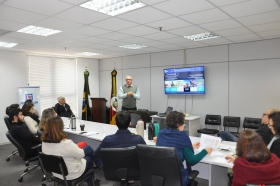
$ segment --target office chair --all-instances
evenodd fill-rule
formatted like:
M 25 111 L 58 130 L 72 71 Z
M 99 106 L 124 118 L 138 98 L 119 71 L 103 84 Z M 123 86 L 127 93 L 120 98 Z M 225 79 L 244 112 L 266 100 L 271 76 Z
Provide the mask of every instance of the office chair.
M 36 161 L 37 159 L 39 164 L 39 155 L 34 156 L 32 157 L 28 157 L 26 152 L 24 148 L 17 142 L 9 132 L 6 132 L 6 135 L 10 142 L 17 147 L 19 153 L 21 157 L 25 162 L 25 164 L 27 167 L 24 171 L 24 172 L 17 181 L 22 182 L 24 176 L 35 169 L 41 166 L 39 165 L 41 164 L 29 166 L 29 162 Z M 37 149 L 42 146 L 41 145 L 41 144 L 40 144 L 30 148 L 33 149 Z
M 134 145 L 133 147 L 113 148 L 102 148 L 101 150 L 101 154 L 102 158 L 104 175 L 107 180 L 119 181 L 120 185 L 124 186 L 128 185 L 128 181 L 131 180 L 139 180 L 140 178 L 140 170 L 137 157 L 136 147 Z
M 144 145 L 139 145 L 135 148 L 137 149 L 137 153 L 141 174 L 141 185 L 158 186 L 172 186 L 170 185 L 182 186 L 182 176 L 181 171 L 180 164 L 176 148 L 172 147 L 164 147 Z M 193 170 L 188 176 L 192 183 L 192 185 L 197 185 L 197 182 L 194 181 L 194 179 L 198 174 L 200 172 Z
M 197 137 L 200 133 L 205 134 L 209 134 L 214 135 L 219 133 L 219 127 L 221 124 L 221 116 L 219 115 L 209 115 L 207 114 L 205 118 L 205 126 L 210 125 L 216 125 L 218 129 L 213 129 L 205 128 L 197 130 Z
M 42 168 L 45 175 L 49 175 L 51 176 L 47 176 L 47 180 L 49 180 L 53 181 L 53 186 L 55 182 L 56 183 L 67 186 L 74 186 L 78 185 L 83 182 L 87 180 L 88 178 L 92 177 L 93 182 L 94 184 L 94 170 L 92 169 L 89 170 L 80 177 L 76 179 L 72 180 L 66 180 L 66 176 L 68 175 L 68 170 L 64 161 L 63 157 L 59 156 L 51 155 L 47 155 L 41 152 L 39 154 L 39 158 L 41 165 Z M 60 174 L 63 176 L 63 180 L 56 177 L 51 174 L 54 173 Z M 42 186 L 46 186 L 46 184 L 42 182 Z
M 131 117 L 131 123 L 130 127 L 135 128 L 136 128 L 137 123 L 141 118 L 141 116 L 139 114 L 135 113 L 130 113 Z
M 224 131 L 226 131 L 226 129 L 231 133 L 237 137 L 238 137 L 239 133 L 240 121 L 240 117 L 226 116 L 224 116 L 223 121 Z M 230 126 L 231 127 L 233 127 L 237 129 L 237 131 L 235 132 L 229 131 Z
M 6 116 L 4 116 L 4 120 L 7 127 L 8 131 L 10 130 L 10 126 L 11 124 L 9 118 Z M 12 151 L 12 153 L 7 157 L 6 161 L 9 161 L 11 159 L 9 158 L 17 154 L 18 152 L 18 150 L 16 150 Z
M 262 119 L 260 118 L 253 118 L 245 117 L 243 121 L 243 128 L 245 129 L 249 129 L 247 128 L 252 129 L 258 129 L 260 127 Z

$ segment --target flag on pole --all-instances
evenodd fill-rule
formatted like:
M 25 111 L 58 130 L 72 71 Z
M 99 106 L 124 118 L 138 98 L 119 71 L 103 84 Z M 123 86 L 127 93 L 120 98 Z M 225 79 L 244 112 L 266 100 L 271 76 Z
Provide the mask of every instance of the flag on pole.
M 82 120 L 89 120 L 89 116 L 91 116 L 90 109 L 89 111 L 89 106 L 88 95 L 90 95 L 90 93 L 88 79 L 90 73 L 87 70 L 87 66 L 84 73 L 84 86 L 83 97 L 82 114 Z
M 111 73 L 112 84 L 111 88 L 111 92 L 110 109 L 110 124 L 115 125 L 116 125 L 116 121 L 115 119 L 117 111 L 118 105 L 117 95 L 116 80 L 117 71 L 114 69 Z

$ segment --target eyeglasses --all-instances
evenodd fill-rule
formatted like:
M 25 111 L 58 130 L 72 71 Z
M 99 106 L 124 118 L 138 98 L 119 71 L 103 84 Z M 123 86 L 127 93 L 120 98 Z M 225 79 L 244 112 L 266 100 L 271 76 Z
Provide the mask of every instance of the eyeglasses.
M 263 116 L 268 115 L 270 114 L 263 113 Z
M 130 80 L 129 81 L 133 79 L 126 79 L 127 81 Z

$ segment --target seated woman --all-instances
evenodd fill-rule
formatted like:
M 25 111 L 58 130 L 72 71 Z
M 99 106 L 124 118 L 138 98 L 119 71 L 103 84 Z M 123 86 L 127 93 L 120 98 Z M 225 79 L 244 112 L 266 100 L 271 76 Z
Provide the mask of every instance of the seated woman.
M 83 175 L 86 171 L 93 168 L 93 161 L 95 157 L 93 149 L 89 146 L 85 146 L 82 150 L 72 140 L 68 139 L 67 135 L 63 132 L 63 122 L 61 118 L 56 116 L 47 120 L 42 138 L 42 152 L 48 155 L 53 155 L 62 156 L 64 160 L 68 170 L 68 174 L 66 177 L 67 180 L 71 180 L 76 179 Z M 87 181 L 88 185 L 93 185 L 92 179 L 90 177 Z M 63 179 L 62 175 L 57 174 L 53 173 L 53 175 L 61 179 Z M 95 179 L 95 185 L 99 185 L 100 180 Z
M 57 115 L 53 108 L 47 108 L 49 109 L 45 109 L 42 113 L 42 116 L 40 121 L 39 126 L 40 131 L 44 131 L 45 125 L 48 119 L 52 117 L 57 116 Z
M 257 184 L 280 184 L 280 159 L 274 154 L 269 151 L 266 146 L 260 135 L 253 131 L 249 130 L 245 130 L 240 133 L 238 139 L 236 149 L 236 153 L 237 157 L 230 155 L 226 157 L 227 160 L 234 163 L 233 170 L 234 173 L 233 176 L 232 186 L 246 185 L 246 183 Z
M 280 112 L 276 112 L 269 114 L 268 119 L 269 117 L 269 124 L 268 126 L 271 130 L 274 136 L 268 145 L 268 149 L 270 149 L 270 152 L 276 154 L 280 159 L 280 136 L 279 138 L 280 132 Z
M 191 166 L 194 165 L 200 161 L 203 157 L 212 152 L 212 149 L 210 148 L 203 149 L 199 154 L 194 155 L 194 148 L 198 148 L 200 145 L 199 141 L 193 144 L 192 145 L 189 137 L 183 130 L 185 126 L 184 122 L 185 120 L 185 115 L 182 113 L 175 111 L 173 111 L 168 114 L 166 118 L 166 122 L 167 128 L 164 129 L 159 132 L 157 139 L 156 145 L 159 146 L 163 146 L 174 147 L 178 150 L 177 151 L 181 165 L 181 170 L 182 174 L 183 186 L 187 186 L 191 182 L 188 178 L 188 172 L 191 172 Z M 183 161 L 186 160 L 187 168 L 187 169 L 184 168 Z
M 40 120 L 39 119 L 39 114 L 37 110 L 36 111 L 35 106 L 33 109 L 33 114 L 31 116 L 33 120 L 35 120 L 39 125 Z M 35 104 L 31 101 L 33 100 L 28 99 L 28 101 L 27 99 L 22 107 L 22 110 L 26 110 L 26 106 L 27 107 L 31 104 L 32 105 L 33 103 L 33 107 L 34 105 Z
M 24 116 L 25 116 L 24 120 L 26 125 L 33 134 L 37 134 L 37 132 L 39 128 L 38 124 L 36 120 L 38 120 L 38 116 L 35 114 L 34 109 L 34 104 L 32 103 L 27 103 L 21 108 L 23 108 L 22 111 Z

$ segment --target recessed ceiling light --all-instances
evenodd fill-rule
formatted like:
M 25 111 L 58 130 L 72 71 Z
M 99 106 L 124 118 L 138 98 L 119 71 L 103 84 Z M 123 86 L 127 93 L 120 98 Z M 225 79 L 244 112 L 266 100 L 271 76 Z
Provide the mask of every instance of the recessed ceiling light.
M 0 42 L 0 47 L 3 47 L 10 48 L 15 46 L 19 44 L 17 43 L 10 43 L 4 42 Z
M 47 36 L 55 34 L 61 32 L 60 30 L 55 30 L 47 28 L 32 26 L 31 24 L 30 26 L 23 28 L 17 31 L 18 32 L 20 32 L 30 34 L 38 35 L 43 36 Z
M 90 56 L 97 55 L 103 55 L 101 53 L 97 53 L 87 52 L 82 52 L 80 53 L 75 53 L 78 55 Z
M 215 33 L 211 32 L 205 32 L 207 33 L 202 33 L 193 35 L 185 36 L 183 37 L 194 41 L 196 41 L 210 39 L 211 39 L 219 37 L 221 37 Z
M 133 10 L 146 6 L 146 5 L 136 0 L 93 0 L 89 1 L 80 5 L 82 7 L 86 8 L 102 13 L 113 16 L 127 12 Z
M 136 44 L 129 44 L 131 45 L 127 45 L 119 46 L 120 47 L 130 49 L 139 49 L 144 48 L 149 46 L 140 45 Z

